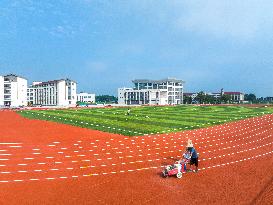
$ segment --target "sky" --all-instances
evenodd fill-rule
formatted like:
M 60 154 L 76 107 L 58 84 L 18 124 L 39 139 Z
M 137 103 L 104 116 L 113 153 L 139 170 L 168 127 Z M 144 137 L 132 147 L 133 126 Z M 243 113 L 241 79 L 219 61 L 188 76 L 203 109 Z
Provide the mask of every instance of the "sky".
M 132 80 L 137 79 L 150 79 L 157 80 L 169 77 L 174 77 L 185 81 L 184 92 L 217 92 L 222 88 L 226 91 L 239 91 L 245 93 L 253 93 L 259 97 L 273 96 L 273 0 L 267 0 L 139 0 L 0 0 L 0 76 L 12 73 L 28 78 L 29 84 L 33 81 L 45 81 L 57 79 L 70 78 L 78 83 L 78 91 L 90 92 L 99 95 L 108 94 L 117 96 L 117 88 L 122 87 L 133 87 Z

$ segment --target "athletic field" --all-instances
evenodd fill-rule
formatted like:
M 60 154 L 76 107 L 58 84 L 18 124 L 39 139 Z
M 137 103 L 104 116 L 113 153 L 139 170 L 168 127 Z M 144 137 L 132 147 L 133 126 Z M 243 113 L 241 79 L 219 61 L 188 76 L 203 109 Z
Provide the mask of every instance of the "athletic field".
M 112 133 L 116 133 L 128 136 L 146 135 L 151 134 L 167 133 L 206 127 L 257 116 L 265 114 L 273 113 L 273 108 L 261 107 L 224 106 L 170 106 L 162 107 L 158 106 L 154 107 L 132 107 L 129 116 L 127 113 L 128 108 L 89 108 L 85 109 L 81 108 L 77 109 L 43 110 L 18 111 L 22 116 L 33 119 L 38 119 L 51 121 L 83 127 Z

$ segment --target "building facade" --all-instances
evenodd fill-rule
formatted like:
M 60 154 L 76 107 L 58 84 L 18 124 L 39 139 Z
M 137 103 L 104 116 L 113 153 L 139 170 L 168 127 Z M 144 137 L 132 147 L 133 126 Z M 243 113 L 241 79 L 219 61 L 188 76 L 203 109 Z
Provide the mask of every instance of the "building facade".
M 4 106 L 4 77 L 2 76 L 0 76 L 0 106 Z
M 118 88 L 118 104 L 137 105 L 147 104 L 152 105 L 168 105 L 183 104 L 183 87 L 184 81 L 173 78 L 169 78 L 161 80 L 153 80 L 139 79 L 133 80 L 134 88 Z
M 69 106 L 76 105 L 77 97 L 76 93 L 77 85 L 75 81 L 68 79 L 63 79 L 59 80 L 55 80 L 44 82 L 33 82 L 33 83 L 28 89 L 27 98 L 28 96 L 28 103 L 32 105 L 51 106 Z
M 231 101 L 235 102 L 239 102 L 237 103 L 242 102 L 244 101 L 244 93 L 238 92 L 224 92 L 225 95 L 229 95 L 231 97 Z
M 208 95 L 218 99 L 219 97 L 220 99 L 222 95 L 229 95 L 231 100 L 231 102 L 242 103 L 244 100 L 244 93 L 240 92 L 218 92 L 220 93 L 215 92 L 211 93 L 213 92 L 207 92 L 209 93 L 204 92 L 205 95 Z M 197 97 L 198 93 L 184 93 L 184 96 L 188 96 L 192 98 L 193 101 L 196 97 Z
M 95 103 L 95 94 L 91 94 L 82 92 L 78 94 L 77 95 L 77 101 L 80 102 L 91 103 Z
M 14 107 L 23 106 L 27 106 L 27 79 L 18 76 L 13 74 L 11 74 L 4 76 L 0 76 L 0 106 L 7 106 Z

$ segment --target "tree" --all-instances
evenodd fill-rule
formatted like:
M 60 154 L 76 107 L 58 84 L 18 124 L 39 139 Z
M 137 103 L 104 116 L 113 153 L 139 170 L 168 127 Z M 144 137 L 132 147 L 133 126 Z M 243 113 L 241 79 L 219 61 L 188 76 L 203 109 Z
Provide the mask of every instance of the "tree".
M 201 92 L 199 92 L 195 98 L 196 102 L 197 100 L 199 104 L 203 104 L 205 100 L 205 94 L 202 90 Z
M 183 99 L 183 103 L 186 104 L 191 104 L 192 102 L 192 97 L 190 96 L 184 96 Z
M 253 103 L 256 102 L 256 95 L 251 93 L 249 94 L 245 94 L 244 98 L 245 100 Z
M 216 102 L 216 98 L 213 96 L 209 95 L 205 95 L 204 102 L 210 104 L 212 104 Z
M 223 94 L 220 99 L 221 102 L 227 103 L 231 101 L 231 96 L 229 95 Z
M 117 97 L 108 95 L 101 95 L 94 97 L 96 98 L 96 102 L 101 103 L 117 103 L 118 99 Z

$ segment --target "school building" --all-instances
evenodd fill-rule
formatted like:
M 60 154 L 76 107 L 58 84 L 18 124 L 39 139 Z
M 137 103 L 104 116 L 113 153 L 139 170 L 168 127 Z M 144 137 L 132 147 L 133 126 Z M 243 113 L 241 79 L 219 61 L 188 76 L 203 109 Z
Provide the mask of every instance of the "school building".
M 77 87 L 77 83 L 75 81 L 68 79 L 61 79 L 59 80 L 53 80 L 45 82 L 33 82 L 31 86 L 28 88 L 27 95 L 29 105 L 52 106 L 71 106 L 76 105 L 77 98 L 76 91 Z
M 183 104 L 183 86 L 185 82 L 181 80 L 174 78 L 168 78 L 160 80 L 155 80 L 139 79 L 133 80 L 134 88 L 118 88 L 118 104 L 135 105 L 141 105 L 145 104 L 150 105 L 168 105 Z
M 27 79 L 13 74 L 8 74 L 10 75 L 0 76 L 0 106 L 7 106 L 11 107 L 26 106 L 27 104 Z

